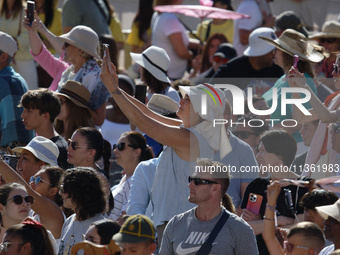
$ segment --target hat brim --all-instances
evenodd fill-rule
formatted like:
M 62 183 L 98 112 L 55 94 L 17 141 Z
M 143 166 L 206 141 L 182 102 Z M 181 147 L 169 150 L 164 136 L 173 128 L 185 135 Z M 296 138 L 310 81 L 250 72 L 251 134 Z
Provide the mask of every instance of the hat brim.
M 330 205 L 320 206 L 319 206 L 315 208 L 318 213 L 319 213 L 322 218 L 326 220 L 329 216 L 330 216 L 340 222 L 340 210 L 339 201 L 338 201 L 335 203 Z
M 148 237 L 146 237 L 136 236 L 124 233 L 119 232 L 114 235 L 113 235 L 112 239 L 117 242 L 128 243 L 139 243 L 144 242 L 148 240 L 153 240 Z
M 329 33 L 320 32 L 313 34 L 309 35 L 309 37 L 307 38 L 311 39 L 326 38 L 338 38 L 338 39 L 340 38 L 340 34 L 336 33 Z
M 24 147 L 15 147 L 13 150 L 13 151 L 21 154 L 23 150 L 26 150 L 30 152 L 37 158 L 42 161 L 51 165 L 52 166 L 57 166 L 57 162 L 55 162 L 49 159 L 44 155 L 43 154 L 38 152 L 31 147 L 30 146 L 26 146 Z
M 250 57 L 254 57 L 263 56 L 271 52 L 276 48 L 272 46 L 269 46 L 265 51 L 263 47 L 260 49 L 254 49 L 256 50 L 252 49 L 249 45 L 248 47 L 244 52 L 243 54 L 246 56 Z
M 190 86 L 178 86 L 180 92 L 182 96 L 182 98 L 184 98 L 186 94 L 190 97 Z
M 65 97 L 72 101 L 74 104 L 80 107 L 85 108 L 89 110 L 91 109 L 87 106 L 78 101 L 66 94 L 58 92 L 53 92 L 57 95 L 63 96 Z
M 260 38 L 268 43 L 292 56 L 296 55 L 300 57 L 299 58 L 305 61 L 314 62 L 312 63 L 317 63 L 323 60 L 324 56 L 320 53 L 314 50 L 313 50 L 309 56 L 306 55 L 302 53 L 291 48 L 278 38 L 278 39 L 273 40 L 265 37 L 259 36 L 259 38 Z
M 147 70 L 157 79 L 163 82 L 170 83 L 172 83 L 171 82 L 168 76 L 163 72 L 154 66 L 146 59 L 141 55 L 143 54 L 134 53 L 130 53 L 131 58 L 138 64 L 143 67 Z
M 58 37 L 57 37 L 60 41 L 65 43 L 66 42 L 77 48 L 78 48 L 92 56 L 96 59 L 101 60 L 103 59 L 96 53 L 91 51 L 90 51 L 86 48 L 80 45 L 75 41 L 68 38 L 68 34 L 64 34 Z

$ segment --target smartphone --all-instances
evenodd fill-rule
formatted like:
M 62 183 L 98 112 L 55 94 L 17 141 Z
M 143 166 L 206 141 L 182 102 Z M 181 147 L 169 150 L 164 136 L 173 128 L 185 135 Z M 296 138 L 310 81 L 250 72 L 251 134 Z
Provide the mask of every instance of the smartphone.
M 110 72 L 113 73 L 112 67 L 111 65 L 111 61 L 109 49 L 109 45 L 107 44 L 103 44 L 103 51 L 104 57 L 107 57 L 107 61 L 108 67 Z
M 247 209 L 251 211 L 257 215 L 259 215 L 260 210 L 263 198 L 263 196 L 252 193 L 250 193 L 249 196 L 246 208 Z
M 294 205 L 292 197 L 291 190 L 287 189 L 284 189 L 285 195 L 285 201 L 287 206 L 290 212 L 291 210 L 292 214 L 296 214 L 295 213 Z
M 147 86 L 145 85 L 136 85 L 135 98 L 139 100 L 140 101 L 145 104 L 146 92 Z
M 35 2 L 33 1 L 27 1 L 27 17 L 29 20 L 30 25 L 31 27 L 33 20 L 34 22 L 34 16 L 35 6 Z
M 3 159 L 8 165 L 14 169 L 16 169 L 16 165 L 18 160 L 19 160 L 19 157 L 18 157 L 14 155 L 9 155 L 5 154 L 4 156 L 3 154 Z
M 293 65 L 295 69 L 297 69 L 297 65 L 299 60 L 299 56 L 298 55 L 294 55 L 294 60 Z

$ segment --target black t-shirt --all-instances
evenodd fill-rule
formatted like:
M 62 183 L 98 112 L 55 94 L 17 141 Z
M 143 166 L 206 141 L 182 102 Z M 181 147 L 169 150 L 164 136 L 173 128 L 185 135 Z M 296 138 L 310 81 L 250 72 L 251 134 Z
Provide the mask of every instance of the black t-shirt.
M 308 190 L 307 188 L 298 187 L 294 185 L 290 185 L 282 188 L 277 200 L 277 216 L 285 216 L 289 217 L 294 218 L 294 215 L 288 208 L 285 201 L 285 194 L 284 189 L 288 189 L 291 190 L 292 200 L 297 214 L 302 214 L 304 210 L 300 205 L 299 207 L 299 202 L 301 198 Z M 265 212 L 267 201 L 267 197 L 266 193 L 267 187 L 270 182 L 270 178 L 261 178 L 261 177 L 254 180 L 247 186 L 241 205 L 242 209 L 246 208 L 250 192 L 259 195 L 261 195 L 263 198 L 261 205 L 260 212 L 261 217 L 263 218 Z M 256 236 L 259 252 L 260 255 L 265 255 L 269 254 L 264 241 L 261 234 Z M 298 198 L 296 201 L 296 195 L 298 192 Z
M 271 87 L 273 86 L 277 79 L 281 77 L 284 73 L 283 69 L 274 63 L 271 67 L 265 68 L 259 70 L 255 70 L 250 64 L 249 57 L 245 56 L 240 56 L 221 66 L 215 73 L 210 81 L 211 83 L 216 84 L 232 84 L 237 86 L 242 89 L 244 89 L 250 84 L 259 83 L 259 81 L 263 81 Z M 216 78 L 230 78 L 228 79 L 214 79 Z
M 70 164 L 67 161 L 67 149 L 68 145 L 64 138 L 60 136 L 57 136 L 50 139 L 52 141 L 56 144 L 59 150 L 58 165 L 60 167 L 65 170 L 74 166 Z

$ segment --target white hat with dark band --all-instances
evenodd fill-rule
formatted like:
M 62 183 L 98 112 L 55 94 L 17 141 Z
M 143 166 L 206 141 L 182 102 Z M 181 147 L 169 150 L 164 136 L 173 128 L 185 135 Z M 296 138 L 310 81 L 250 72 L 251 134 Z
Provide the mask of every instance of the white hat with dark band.
M 171 82 L 166 73 L 168 69 L 170 63 L 170 59 L 168 55 L 165 50 L 159 47 L 155 46 L 150 46 L 150 47 L 140 54 L 136 53 L 130 53 L 131 56 L 134 61 L 138 64 L 143 67 L 148 71 L 157 79 L 163 82 L 170 83 L 172 83 Z

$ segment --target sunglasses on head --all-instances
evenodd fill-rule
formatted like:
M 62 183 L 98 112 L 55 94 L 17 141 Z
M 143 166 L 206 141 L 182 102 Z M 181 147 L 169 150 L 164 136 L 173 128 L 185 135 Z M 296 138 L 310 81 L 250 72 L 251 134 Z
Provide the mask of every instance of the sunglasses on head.
M 36 185 L 40 183 L 41 182 L 43 182 L 51 186 L 52 186 L 50 183 L 44 180 L 39 176 L 35 177 L 36 176 L 31 176 L 29 182 L 30 183 L 34 182 L 35 184 Z
M 221 56 L 214 56 L 214 62 L 218 63 L 218 64 L 222 62 L 224 64 L 228 62 L 229 60 L 230 59 L 219 57 Z
M 258 135 L 258 134 L 250 132 L 244 131 L 235 131 L 232 133 L 236 136 L 241 139 L 246 139 L 251 135 L 259 136 Z
M 320 42 L 323 43 L 330 43 L 328 44 L 333 43 L 336 41 L 336 38 L 320 38 Z
M 79 148 L 84 148 L 91 149 L 89 147 L 85 146 L 79 146 L 77 142 L 74 142 L 70 139 L 68 139 L 69 143 L 70 144 L 72 149 L 75 150 L 77 150 Z
M 31 196 L 27 196 L 23 197 L 19 195 L 16 195 L 6 201 L 14 200 L 12 201 L 17 205 L 21 205 L 23 202 L 24 200 L 26 203 L 33 204 L 34 202 L 34 198 Z
M 188 178 L 188 182 L 191 183 L 193 181 L 196 186 L 201 185 L 215 184 L 219 184 L 217 182 L 205 179 L 197 178 L 189 176 Z
M 126 143 L 125 142 L 121 142 L 123 143 L 115 144 L 113 146 L 113 150 L 117 149 L 119 151 L 123 151 L 125 148 Z M 136 148 L 135 146 L 128 144 L 126 145 L 129 147 Z
M 292 252 L 294 248 L 294 247 L 302 249 L 312 249 L 309 247 L 300 246 L 292 244 L 287 241 L 284 241 L 284 250 L 285 248 L 288 252 Z
M 335 134 L 338 134 L 340 132 L 340 128 L 338 124 L 334 123 L 332 124 L 332 128 Z

